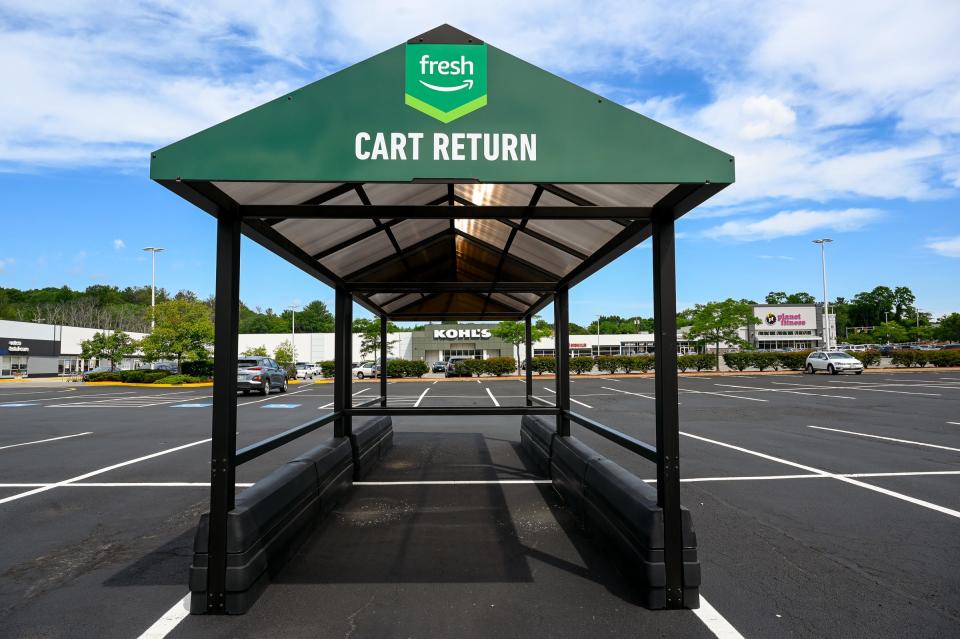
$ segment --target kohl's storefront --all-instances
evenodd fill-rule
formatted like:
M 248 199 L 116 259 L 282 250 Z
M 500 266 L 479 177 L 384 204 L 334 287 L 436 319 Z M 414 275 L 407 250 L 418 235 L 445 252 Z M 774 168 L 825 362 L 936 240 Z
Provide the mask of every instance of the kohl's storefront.
M 410 343 L 410 358 L 423 360 L 429 364 L 434 362 L 447 360 L 451 357 L 465 357 L 479 359 L 503 356 L 514 356 L 514 346 L 491 335 L 491 325 L 472 325 L 459 324 L 455 325 L 435 325 L 412 333 Z

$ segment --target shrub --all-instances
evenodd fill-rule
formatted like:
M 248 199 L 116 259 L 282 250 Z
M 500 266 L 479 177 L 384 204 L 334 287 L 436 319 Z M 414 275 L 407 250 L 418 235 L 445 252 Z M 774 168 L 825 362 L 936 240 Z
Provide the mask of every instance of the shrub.
M 158 380 L 170 375 L 169 371 L 157 370 L 142 369 L 138 370 L 122 371 L 118 373 L 121 381 L 129 383 L 154 383 Z
M 695 361 L 698 355 L 692 354 L 687 354 L 685 355 L 679 355 L 677 358 L 677 367 L 681 372 L 685 372 L 686 370 L 695 366 Z
M 755 367 L 760 371 L 763 371 L 767 368 L 772 368 L 777 369 L 780 364 L 778 360 L 778 353 L 758 351 L 747 353 L 749 356 L 749 364 Z
M 896 366 L 912 367 L 916 360 L 916 351 L 906 350 L 897 350 L 891 352 L 891 363 Z
M 879 364 L 880 360 L 880 352 L 876 350 L 869 350 L 865 351 L 847 351 L 848 354 L 859 360 L 863 365 L 865 369 Z
M 430 370 L 426 363 L 420 360 L 392 359 L 388 359 L 386 369 L 387 377 L 420 377 Z
M 633 367 L 641 373 L 646 373 L 655 368 L 655 356 L 651 355 L 637 355 L 632 357 L 633 363 Z
M 598 370 L 607 372 L 614 375 L 621 366 L 621 357 L 606 355 L 597 357 Z
M 460 360 L 454 364 L 454 370 L 458 375 L 466 374 L 470 376 L 477 375 L 479 376 L 482 372 L 484 365 L 482 360 L 472 359 Z
M 86 380 L 91 382 L 102 381 L 115 381 L 117 382 L 122 381 L 118 371 L 113 372 L 105 372 L 89 373 L 83 378 Z
M 716 362 L 715 355 L 704 353 L 702 354 L 697 354 L 694 366 L 698 372 L 705 370 L 713 370 L 716 366 Z
M 181 374 L 176 374 L 174 375 L 169 375 L 159 379 L 153 383 L 162 384 L 173 384 L 177 385 L 181 384 L 205 382 L 209 380 L 205 378 Z
M 513 357 L 507 356 L 500 356 L 481 360 L 483 364 L 480 372 L 499 376 L 516 372 L 516 361 Z
M 537 356 L 532 358 L 531 365 L 532 370 L 539 375 L 545 372 L 551 373 L 555 371 L 555 358 L 551 356 Z
M 723 360 L 727 367 L 741 372 L 753 364 L 752 360 L 754 353 L 748 352 L 731 352 L 723 354 Z
M 924 367 L 930 361 L 929 359 L 930 351 L 917 350 L 919 351 L 914 351 L 914 360 L 918 367 Z
M 317 364 L 320 366 L 322 377 L 333 377 L 335 369 L 335 362 L 331 360 L 322 361 Z
M 180 372 L 186 375 L 202 377 L 212 377 L 214 373 L 214 366 L 212 361 L 206 360 L 199 361 L 189 361 L 183 362 L 180 366 Z
M 570 358 L 569 363 L 571 371 L 577 374 L 583 374 L 592 370 L 594 363 L 593 358 L 588 356 L 578 356 Z
M 408 375 L 414 377 L 421 377 L 429 371 L 429 367 L 424 361 L 418 360 L 409 360 Z
M 802 370 L 805 366 L 807 356 L 812 351 L 803 351 L 799 352 L 785 352 L 777 354 L 777 358 L 781 367 L 791 370 Z
M 960 350 L 942 350 L 930 352 L 928 356 L 929 363 L 937 367 L 960 366 Z

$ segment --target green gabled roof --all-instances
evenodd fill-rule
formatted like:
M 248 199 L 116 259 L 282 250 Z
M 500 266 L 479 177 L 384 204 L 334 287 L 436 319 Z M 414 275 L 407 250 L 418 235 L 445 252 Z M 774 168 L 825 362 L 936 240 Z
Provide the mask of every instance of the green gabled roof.
M 405 104 L 403 44 L 382 53 L 152 153 L 151 178 L 160 180 L 285 181 L 355 182 L 406 182 L 423 178 L 476 180 L 481 182 L 618 183 L 733 183 L 734 163 L 730 155 L 654 121 L 494 47 L 488 46 L 487 105 L 445 124 Z M 359 132 L 424 132 L 426 143 L 435 132 L 537 133 L 537 161 L 434 161 L 428 152 L 417 161 L 358 160 L 354 156 L 355 135 Z

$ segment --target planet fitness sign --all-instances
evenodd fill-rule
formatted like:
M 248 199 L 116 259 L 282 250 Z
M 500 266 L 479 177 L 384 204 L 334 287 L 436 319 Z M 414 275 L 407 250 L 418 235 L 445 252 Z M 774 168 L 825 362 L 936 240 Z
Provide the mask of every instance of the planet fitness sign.
M 780 308 L 770 307 L 765 308 L 760 307 L 754 309 L 755 315 L 761 322 L 761 327 L 772 328 L 812 328 L 816 327 L 815 308 L 793 308 L 784 310 Z

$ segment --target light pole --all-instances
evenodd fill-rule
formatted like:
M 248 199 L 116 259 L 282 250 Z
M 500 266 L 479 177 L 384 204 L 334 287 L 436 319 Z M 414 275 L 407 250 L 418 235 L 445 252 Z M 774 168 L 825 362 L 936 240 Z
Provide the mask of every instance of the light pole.
M 141 250 L 143 250 L 151 253 L 152 267 L 151 301 L 151 333 L 155 327 L 155 293 L 156 271 L 156 254 L 165 250 L 164 248 L 158 247 L 146 247 Z
M 299 310 L 298 306 L 292 305 L 287 308 L 291 311 L 292 315 L 291 342 L 291 353 L 292 363 L 296 366 L 295 332 L 295 314 L 297 310 Z
M 825 350 L 829 350 L 831 346 L 830 338 L 829 319 L 829 306 L 827 288 L 827 280 L 825 256 L 825 244 L 833 242 L 831 238 L 823 238 L 812 241 L 820 245 L 821 251 L 823 289 L 824 309 L 824 336 Z
M 598 314 L 597 319 L 597 338 L 596 342 L 597 346 L 597 357 L 600 358 L 600 325 L 601 315 Z

